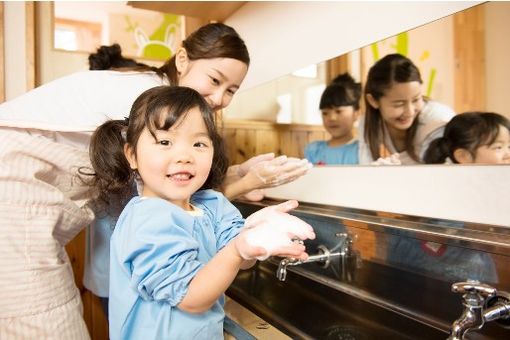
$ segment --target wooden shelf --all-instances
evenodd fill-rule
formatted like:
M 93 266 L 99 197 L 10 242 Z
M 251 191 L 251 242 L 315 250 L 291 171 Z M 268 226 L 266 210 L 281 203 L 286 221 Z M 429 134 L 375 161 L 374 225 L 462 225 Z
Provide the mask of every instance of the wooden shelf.
M 212 21 L 223 22 L 231 15 L 246 3 L 246 1 L 128 1 L 127 4 L 131 7 L 181 15 L 198 18 L 205 19 Z

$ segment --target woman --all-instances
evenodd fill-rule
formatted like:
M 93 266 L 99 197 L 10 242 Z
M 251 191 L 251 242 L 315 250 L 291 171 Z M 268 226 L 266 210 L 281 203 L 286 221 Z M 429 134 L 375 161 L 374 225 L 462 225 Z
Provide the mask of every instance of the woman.
M 444 126 L 455 114 L 450 108 L 444 105 L 424 98 L 421 90 L 422 82 L 420 72 L 411 60 L 399 54 L 390 54 L 381 59 L 373 65 L 369 71 L 365 88 L 365 115 L 361 121 L 359 133 L 360 138 L 359 155 L 360 164 L 368 164 L 397 153 L 402 164 L 414 164 L 423 162 L 423 154 L 432 140 L 443 135 Z
M 87 204 L 90 194 L 87 185 L 77 177 L 79 168 L 90 166 L 87 150 L 91 133 L 106 120 L 127 117 L 134 99 L 147 89 L 161 85 L 175 84 L 195 88 L 215 111 L 228 105 L 246 75 L 249 63 L 248 51 L 243 41 L 233 29 L 223 24 L 210 24 L 200 28 L 186 39 L 174 57 L 159 68 L 142 67 L 125 72 L 109 71 L 90 71 L 74 73 L 39 87 L 0 106 L 0 252 L 0 338 L 51 337 L 58 333 L 61 338 L 88 339 L 89 335 L 81 315 L 82 308 L 79 292 L 75 285 L 72 271 L 64 246 L 83 228 L 93 220 L 95 214 Z M 272 159 L 270 154 L 230 169 L 231 178 L 224 190 L 228 197 L 234 197 L 256 189 L 291 180 L 305 173 L 308 165 L 295 162 L 287 165 L 283 158 Z M 127 185 L 125 190 L 133 190 Z

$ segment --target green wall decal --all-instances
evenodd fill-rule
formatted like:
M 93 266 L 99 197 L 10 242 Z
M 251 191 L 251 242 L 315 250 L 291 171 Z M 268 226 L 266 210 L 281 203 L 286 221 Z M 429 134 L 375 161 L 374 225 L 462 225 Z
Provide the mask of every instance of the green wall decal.
M 430 97 L 433 89 L 433 86 L 436 74 L 437 73 L 435 68 L 432 68 L 430 71 L 429 76 L 427 89 L 426 94 L 427 97 Z
M 404 32 L 395 36 L 395 44 L 390 44 L 391 48 L 396 51 L 393 53 L 398 53 L 407 57 L 409 52 L 409 45 L 410 45 L 408 32 Z M 434 81 L 437 74 L 436 68 L 431 68 L 429 76 L 426 86 L 427 86 L 426 96 L 430 97 L 432 92 L 433 88 Z M 378 44 L 381 43 L 383 44 L 387 41 L 383 40 L 382 41 L 371 44 L 371 49 L 373 57 L 373 63 L 377 62 L 380 58 L 379 48 Z M 430 57 L 430 50 L 425 50 L 419 58 L 419 61 L 422 62 L 426 60 Z
M 162 22 L 149 37 L 142 28 L 137 25 L 134 30 L 135 41 L 136 41 L 138 48 L 138 56 L 146 58 L 165 60 L 169 59 L 174 53 L 174 44 L 176 40 L 177 30 L 180 23 L 179 16 L 172 14 L 164 14 Z

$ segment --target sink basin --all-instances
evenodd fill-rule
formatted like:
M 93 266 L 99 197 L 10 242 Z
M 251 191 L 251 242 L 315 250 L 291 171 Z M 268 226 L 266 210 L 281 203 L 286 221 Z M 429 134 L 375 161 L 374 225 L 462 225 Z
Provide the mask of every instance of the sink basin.
M 292 271 L 288 272 L 286 281 L 282 282 L 276 279 L 275 274 L 277 266 L 270 262 L 258 263 L 252 270 L 240 272 L 227 292 L 229 296 L 254 312 L 293 338 L 314 339 L 354 339 L 358 340 L 373 339 L 446 339 L 447 333 L 345 293 L 341 292 L 297 274 Z

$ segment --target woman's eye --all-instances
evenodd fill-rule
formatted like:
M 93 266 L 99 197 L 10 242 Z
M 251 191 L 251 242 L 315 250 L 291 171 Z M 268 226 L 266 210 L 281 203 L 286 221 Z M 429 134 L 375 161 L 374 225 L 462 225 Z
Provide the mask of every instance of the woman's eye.
M 172 143 L 168 140 L 161 140 L 157 142 L 161 145 L 166 146 L 172 145 L 170 144 Z
M 215 85 L 219 85 L 220 83 L 220 82 L 217 78 L 211 77 L 209 78 L 211 78 L 211 82 Z

